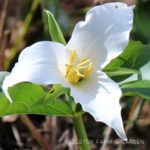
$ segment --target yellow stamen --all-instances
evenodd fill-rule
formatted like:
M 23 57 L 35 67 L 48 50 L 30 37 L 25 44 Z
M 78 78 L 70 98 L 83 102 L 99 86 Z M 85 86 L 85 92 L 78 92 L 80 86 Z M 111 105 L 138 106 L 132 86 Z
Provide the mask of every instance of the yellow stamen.
M 77 65 L 80 66 L 78 67 L 83 66 L 91 61 L 89 60 L 91 59 L 85 59 L 87 60 L 83 61 Z
M 74 80 L 75 84 L 76 83 L 80 80 L 80 78 L 76 73 Z
M 85 69 L 84 76 L 85 77 L 87 77 L 92 70 L 93 68 L 91 65 L 86 71 Z
M 76 52 L 77 51 L 73 50 L 70 58 L 70 64 L 72 64 L 75 58 Z
M 92 70 L 93 69 L 91 60 L 86 58 L 82 59 L 80 63 L 76 65 L 73 65 L 74 60 L 75 58 L 76 52 L 77 51 L 73 50 L 71 55 L 70 58 L 69 64 L 67 64 L 66 73 L 65 77 L 68 81 L 68 82 L 72 83 L 76 83 L 81 81 L 83 79 L 87 77 Z
M 66 77 L 69 72 L 71 68 L 71 65 L 67 65 L 66 72 Z
M 84 77 L 84 75 L 79 72 L 79 69 L 76 69 L 76 72 L 79 77 Z
M 85 58 L 83 58 L 81 62 L 79 63 L 81 63 L 87 60 L 86 56 Z

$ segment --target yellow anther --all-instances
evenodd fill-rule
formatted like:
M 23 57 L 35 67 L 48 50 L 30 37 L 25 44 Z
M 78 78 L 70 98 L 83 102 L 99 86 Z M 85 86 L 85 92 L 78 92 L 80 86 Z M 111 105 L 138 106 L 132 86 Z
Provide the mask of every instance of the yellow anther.
M 77 51 L 73 50 L 70 58 L 70 64 L 72 64 L 75 58 L 76 52 Z
M 90 61 L 91 63 L 90 59 L 87 59 L 77 65 L 80 67 L 82 66 L 86 67 L 86 64 L 90 63 L 91 65 Z
M 80 64 L 73 64 L 75 58 L 76 52 L 77 51 L 73 50 L 71 55 L 70 58 L 69 64 L 67 64 L 65 77 L 67 81 L 73 84 L 74 84 L 81 81 L 83 79 L 87 77 L 92 70 L 93 69 L 92 65 L 92 61 L 89 59 L 85 58 L 81 60 L 82 61 L 78 63 Z
M 71 68 L 71 65 L 67 65 L 66 72 L 66 76 L 67 76 Z
M 82 61 L 79 63 L 81 63 L 87 60 L 86 56 L 83 60 L 82 58 Z
M 85 69 L 84 76 L 85 77 L 87 77 L 92 70 L 93 68 L 91 65 L 86 71 Z

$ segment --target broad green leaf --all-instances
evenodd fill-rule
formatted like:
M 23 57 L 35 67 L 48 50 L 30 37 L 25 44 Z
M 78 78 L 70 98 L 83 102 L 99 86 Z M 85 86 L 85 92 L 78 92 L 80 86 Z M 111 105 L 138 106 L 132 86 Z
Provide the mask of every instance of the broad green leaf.
M 46 104 L 50 102 L 52 100 L 54 100 L 65 93 L 69 93 L 71 91 L 67 88 L 64 88 L 62 85 L 58 84 L 54 84 L 52 89 L 49 91 L 47 93 L 43 99 L 34 104 L 34 106 L 37 106 L 45 103 Z
M 53 41 L 59 42 L 65 45 L 66 45 L 66 41 L 65 40 L 62 32 L 60 28 L 53 15 L 50 11 L 46 10 L 43 11 L 46 13 L 46 14 L 48 18 L 48 22 L 49 30 L 50 35 Z
M 120 67 L 132 69 L 138 70 L 139 69 L 143 66 L 149 62 L 150 58 L 150 45 L 144 45 L 140 42 L 136 41 L 130 41 L 128 45 L 122 54 L 115 59 L 110 62 L 104 69 L 108 69 L 114 67 Z M 130 76 L 124 75 L 120 76 L 116 76 L 111 78 L 116 81 L 117 82 L 118 82 L 122 81 L 128 77 Z
M 121 75 L 127 75 L 134 74 L 135 73 L 140 74 L 140 71 L 132 69 L 120 67 L 113 67 L 109 68 L 104 68 L 103 70 L 109 77 Z
M 17 114 L 40 114 L 47 115 L 66 116 L 70 116 L 72 115 L 72 111 L 68 103 L 65 101 L 59 98 L 60 95 L 64 94 L 63 92 L 59 92 L 63 90 L 61 86 L 59 85 L 55 85 L 55 90 L 53 89 L 50 91 L 44 90 L 46 89 L 38 85 L 30 83 L 21 83 L 9 88 L 9 92 L 12 99 L 13 99 L 13 103 L 10 103 L 8 99 L 6 97 L 2 91 L 0 94 L 0 115 L 1 117 L 6 115 Z M 66 92 L 65 89 L 64 92 Z M 50 95 L 52 94 L 53 96 Z M 49 99 L 44 99 L 47 98 Z
M 127 82 L 120 85 L 121 88 L 124 95 L 129 96 L 137 96 L 150 100 L 150 81 L 148 80 L 136 80 L 138 81 Z
M 8 74 L 9 76 L 9 72 L 4 71 L 0 71 L 0 93 L 2 90 L 2 85 L 3 81 Z

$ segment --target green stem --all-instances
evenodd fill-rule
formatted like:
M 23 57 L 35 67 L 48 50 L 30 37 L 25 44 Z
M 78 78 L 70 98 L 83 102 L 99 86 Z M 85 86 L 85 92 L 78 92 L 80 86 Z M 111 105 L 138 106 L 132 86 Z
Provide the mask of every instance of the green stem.
M 9 67 L 10 62 L 11 62 L 16 55 L 18 51 L 19 47 L 22 43 L 26 34 L 28 30 L 33 17 L 36 10 L 40 2 L 40 0 L 34 0 L 29 12 L 25 19 L 25 20 L 21 28 L 21 32 L 16 41 L 15 45 L 11 48 L 10 52 L 10 56 L 6 59 L 5 66 L 6 69 L 10 68 Z
M 80 150 L 91 150 L 89 143 L 89 142 L 85 129 L 82 118 L 82 116 L 77 116 L 72 118 L 73 120 L 74 127 L 77 135 L 78 140 L 78 144 L 80 148 Z

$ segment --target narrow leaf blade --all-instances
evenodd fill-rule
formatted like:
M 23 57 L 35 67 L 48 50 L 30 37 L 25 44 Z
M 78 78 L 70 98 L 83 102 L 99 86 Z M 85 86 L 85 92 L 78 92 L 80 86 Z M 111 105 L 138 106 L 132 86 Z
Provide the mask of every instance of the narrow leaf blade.
M 126 68 L 122 67 L 109 67 L 111 68 L 107 68 L 105 69 L 104 67 L 103 72 L 104 70 L 105 74 L 106 72 L 109 77 L 121 75 L 127 75 L 134 74 L 135 73 L 140 74 L 140 71 L 133 69 Z
M 50 11 L 46 10 L 43 11 L 46 13 L 46 14 L 48 18 L 48 22 L 49 30 L 50 35 L 53 41 L 59 42 L 65 45 L 66 45 L 66 42 L 62 32 L 58 24 L 53 15 Z
M 148 80 L 136 80 L 138 81 L 133 81 L 124 83 L 123 82 L 120 86 L 124 95 L 129 96 L 138 96 L 142 98 L 144 98 L 150 100 L 150 81 Z

